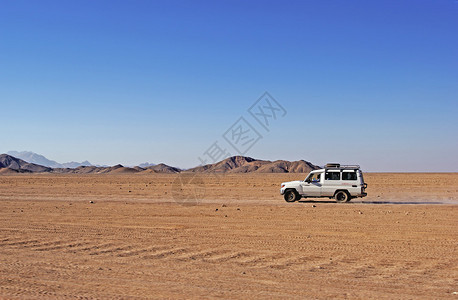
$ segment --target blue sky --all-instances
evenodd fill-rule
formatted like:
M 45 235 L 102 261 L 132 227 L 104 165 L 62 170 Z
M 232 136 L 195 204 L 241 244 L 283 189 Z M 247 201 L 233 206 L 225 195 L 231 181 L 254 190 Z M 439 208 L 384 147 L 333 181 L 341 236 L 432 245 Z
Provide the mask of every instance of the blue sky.
M 59 162 L 88 160 L 95 164 L 137 164 L 145 161 L 190 167 L 200 164 L 198 159 L 216 141 L 236 155 L 221 136 L 239 117 L 244 116 L 264 136 L 245 155 L 263 159 L 307 160 L 320 165 L 327 162 L 358 163 L 367 171 L 458 171 L 458 57 L 458 1 L 223 1 L 0 1 L 0 48 L 1 154 L 10 150 L 31 150 Z M 246 111 L 267 90 L 287 111 L 287 115 L 272 122 L 269 133 L 262 129 Z

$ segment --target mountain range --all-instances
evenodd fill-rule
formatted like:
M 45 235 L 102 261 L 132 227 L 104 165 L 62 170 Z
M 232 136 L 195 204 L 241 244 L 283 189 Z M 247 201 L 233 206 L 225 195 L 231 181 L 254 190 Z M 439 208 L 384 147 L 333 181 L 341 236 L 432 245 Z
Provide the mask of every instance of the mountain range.
M 44 166 L 51 168 L 76 168 L 80 166 L 92 166 L 91 162 L 86 161 L 80 162 L 82 163 L 76 162 L 59 163 L 55 161 L 47 159 L 45 156 L 29 151 L 24 151 L 20 152 L 16 151 L 8 151 L 7 154 L 25 161 L 31 163 Z
M 282 160 L 272 161 L 255 159 L 250 157 L 240 156 L 233 156 L 213 164 L 209 164 L 185 170 L 170 166 L 162 163 L 145 167 L 138 166 L 132 167 L 126 167 L 120 164 L 110 167 L 102 166 L 84 165 L 73 168 L 65 167 L 59 167 L 53 168 L 25 161 L 25 160 L 6 154 L 0 154 L 0 174 L 19 173 L 63 173 L 86 174 L 128 174 L 141 173 L 145 174 L 150 173 L 168 173 L 170 174 L 183 172 L 204 173 L 249 173 L 253 172 L 262 173 L 307 173 L 319 167 L 304 160 L 294 161 L 293 162 Z
M 95 166 L 88 161 L 78 162 L 71 161 L 73 162 L 59 163 L 53 160 L 51 160 L 42 155 L 29 151 L 8 151 L 6 154 L 10 155 L 17 158 L 21 159 L 27 162 L 36 164 L 44 166 L 51 168 L 77 168 L 81 166 Z M 156 165 L 152 163 L 147 162 L 137 165 L 142 168 L 147 168 Z M 104 165 L 94 165 L 100 167 L 108 167 L 110 166 Z
M 253 172 L 264 173 L 307 173 L 320 167 L 314 165 L 309 162 L 302 160 L 292 162 L 283 160 L 270 161 L 264 160 L 260 160 L 249 157 L 239 156 L 233 156 L 216 163 L 197 167 L 186 170 L 188 172 L 211 173 L 249 173 Z

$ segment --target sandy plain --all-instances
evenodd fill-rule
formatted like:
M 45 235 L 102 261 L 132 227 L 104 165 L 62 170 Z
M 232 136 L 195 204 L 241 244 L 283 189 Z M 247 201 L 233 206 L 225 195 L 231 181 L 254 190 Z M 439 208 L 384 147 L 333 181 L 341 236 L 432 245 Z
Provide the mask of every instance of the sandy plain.
M 130 298 L 229 298 L 322 299 L 339 298 L 362 299 L 458 299 L 458 174 L 372 174 L 366 175 L 368 197 L 343 204 L 317 199 L 287 204 L 279 194 L 280 182 L 305 178 L 305 174 L 237 174 L 220 176 L 159 174 L 141 175 L 69 175 L 45 174 L 0 176 L 0 298 L 10 299 L 63 298 Z

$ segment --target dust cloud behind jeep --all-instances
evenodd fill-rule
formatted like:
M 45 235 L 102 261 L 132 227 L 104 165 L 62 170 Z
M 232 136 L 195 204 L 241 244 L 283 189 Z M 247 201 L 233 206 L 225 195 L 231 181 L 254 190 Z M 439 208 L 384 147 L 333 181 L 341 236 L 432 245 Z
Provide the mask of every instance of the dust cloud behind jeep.
M 367 185 L 364 181 L 362 172 L 359 165 L 341 165 L 337 163 L 329 163 L 322 169 L 311 171 L 304 181 L 297 181 L 285 182 L 281 184 L 280 194 L 284 196 L 285 201 L 289 202 L 293 202 L 303 198 L 334 198 L 338 202 L 347 202 L 354 198 L 367 196 L 366 189 Z

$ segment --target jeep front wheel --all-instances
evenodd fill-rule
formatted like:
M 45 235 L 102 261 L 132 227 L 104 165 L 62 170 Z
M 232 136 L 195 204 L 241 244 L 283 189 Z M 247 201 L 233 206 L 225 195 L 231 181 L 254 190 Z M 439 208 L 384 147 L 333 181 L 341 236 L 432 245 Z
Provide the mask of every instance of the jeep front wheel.
M 284 194 L 284 198 L 286 202 L 295 202 L 299 198 L 296 192 L 294 191 L 288 190 L 290 191 L 288 191 Z
M 334 197 L 336 201 L 337 202 L 341 203 L 350 201 L 350 197 L 346 191 L 337 191 Z

